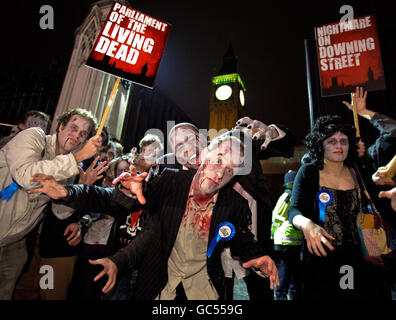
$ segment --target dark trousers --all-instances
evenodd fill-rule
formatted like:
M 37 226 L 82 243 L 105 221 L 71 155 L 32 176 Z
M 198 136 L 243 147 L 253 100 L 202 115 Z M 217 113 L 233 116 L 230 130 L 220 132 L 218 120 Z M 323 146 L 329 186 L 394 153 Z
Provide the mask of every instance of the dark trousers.
M 279 262 L 278 269 L 278 273 L 280 284 L 276 289 L 275 300 L 288 300 L 287 294 L 291 300 L 295 300 L 299 285 L 300 280 L 299 271 L 299 265 L 301 249 L 301 246 L 282 246 L 276 245 L 274 249 L 278 252 Z

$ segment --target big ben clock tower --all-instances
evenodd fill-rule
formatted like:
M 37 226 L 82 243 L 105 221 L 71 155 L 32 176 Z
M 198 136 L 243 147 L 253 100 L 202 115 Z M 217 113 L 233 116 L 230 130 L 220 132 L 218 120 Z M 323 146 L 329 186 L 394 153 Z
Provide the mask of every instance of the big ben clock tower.
M 219 73 L 212 78 L 212 84 L 210 92 L 210 101 L 209 108 L 210 112 L 209 121 L 209 136 L 211 140 L 218 135 L 229 130 L 234 127 L 237 120 L 245 115 L 245 101 L 246 89 L 242 80 L 237 71 L 237 57 L 235 56 L 233 47 L 231 41 L 228 48 L 228 49 L 223 58 L 223 63 Z

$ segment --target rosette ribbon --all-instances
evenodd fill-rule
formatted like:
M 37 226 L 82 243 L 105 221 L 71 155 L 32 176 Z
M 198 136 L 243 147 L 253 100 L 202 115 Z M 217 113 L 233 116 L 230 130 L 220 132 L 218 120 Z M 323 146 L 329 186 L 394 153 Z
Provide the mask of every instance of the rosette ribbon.
M 317 198 L 319 209 L 319 219 L 321 222 L 325 222 L 326 207 L 332 203 L 333 201 L 333 197 L 332 193 L 328 190 L 322 189 L 323 190 L 319 190 L 317 194 Z
M 212 254 L 216 246 L 219 241 L 228 241 L 232 239 L 234 237 L 235 233 L 235 228 L 233 224 L 229 222 L 221 222 L 216 229 L 214 238 L 212 239 L 206 255 L 209 259 Z

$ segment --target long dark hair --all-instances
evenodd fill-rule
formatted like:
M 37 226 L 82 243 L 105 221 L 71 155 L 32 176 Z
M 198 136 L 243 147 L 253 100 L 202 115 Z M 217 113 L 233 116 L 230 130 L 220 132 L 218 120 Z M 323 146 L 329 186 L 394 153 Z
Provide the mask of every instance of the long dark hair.
M 312 162 L 315 163 L 322 171 L 324 164 L 324 152 L 323 141 L 335 134 L 336 132 L 340 132 L 346 135 L 348 139 L 349 147 L 347 158 L 344 162 L 347 166 L 352 167 L 358 156 L 357 149 L 357 144 L 358 140 L 356 137 L 356 129 L 351 125 L 344 122 L 340 116 L 336 115 L 328 115 L 317 118 L 311 132 L 305 138 L 305 142 Z

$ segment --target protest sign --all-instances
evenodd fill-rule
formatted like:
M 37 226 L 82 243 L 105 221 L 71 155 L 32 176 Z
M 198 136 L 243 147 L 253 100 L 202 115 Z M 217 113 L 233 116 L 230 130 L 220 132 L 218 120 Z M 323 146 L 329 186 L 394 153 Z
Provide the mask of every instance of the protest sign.
M 146 14 L 117 2 L 115 2 L 109 13 L 100 33 L 87 60 L 86 65 L 139 84 L 152 88 L 160 63 L 170 28 L 169 24 L 154 18 Z
M 315 34 L 322 96 L 344 95 L 355 91 L 355 86 L 362 86 L 368 91 L 386 89 L 380 47 L 377 31 L 376 20 L 374 14 L 362 17 L 321 26 L 315 28 Z

